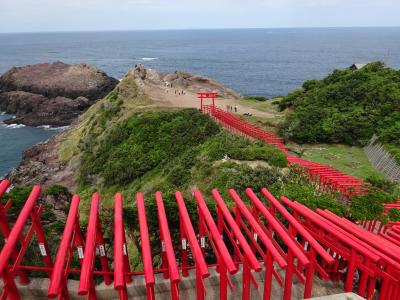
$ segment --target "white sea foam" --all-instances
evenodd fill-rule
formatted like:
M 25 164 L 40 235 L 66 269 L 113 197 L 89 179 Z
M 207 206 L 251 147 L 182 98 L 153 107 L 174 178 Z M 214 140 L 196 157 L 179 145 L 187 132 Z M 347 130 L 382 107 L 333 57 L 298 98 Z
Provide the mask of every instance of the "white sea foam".
M 4 126 L 7 128 L 14 129 L 26 127 L 26 125 L 22 124 L 11 124 Z
M 38 126 L 38 128 L 49 129 L 50 129 L 51 126 L 49 125 L 40 125 L 42 126 Z
M 142 60 L 145 61 L 149 61 L 156 60 L 159 58 L 147 57 L 143 57 Z
M 40 125 L 42 126 L 37 126 L 37 128 L 41 128 L 47 130 L 51 130 L 62 131 L 67 129 L 68 128 L 70 127 L 68 126 L 52 127 L 49 125 Z
M 62 126 L 58 127 L 51 127 L 47 129 L 49 130 L 56 130 L 63 131 L 69 128 L 69 126 Z

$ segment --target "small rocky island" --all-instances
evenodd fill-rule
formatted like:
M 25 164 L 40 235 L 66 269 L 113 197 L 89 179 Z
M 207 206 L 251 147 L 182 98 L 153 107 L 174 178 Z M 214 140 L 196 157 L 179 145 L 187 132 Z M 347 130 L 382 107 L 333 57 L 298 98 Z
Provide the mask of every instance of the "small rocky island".
M 14 114 L 17 117 L 3 121 L 7 124 L 11 124 L 15 123 L 33 126 L 48 125 L 56 127 L 70 125 L 73 120 L 98 100 L 102 98 L 110 92 L 118 84 L 118 80 L 108 76 L 106 73 L 92 66 L 85 64 L 71 65 L 60 62 L 46 63 L 13 68 L 0 77 L 0 110 L 10 114 Z

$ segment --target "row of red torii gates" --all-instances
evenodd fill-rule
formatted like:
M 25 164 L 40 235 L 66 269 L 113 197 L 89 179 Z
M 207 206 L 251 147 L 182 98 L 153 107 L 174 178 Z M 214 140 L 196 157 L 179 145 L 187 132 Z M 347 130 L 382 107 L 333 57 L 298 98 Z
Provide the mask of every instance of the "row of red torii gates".
M 343 200 L 346 201 L 353 195 L 363 193 L 365 190 L 364 182 L 360 179 L 346 174 L 333 167 L 322 164 L 309 161 L 291 154 L 286 148 L 283 139 L 271 133 L 261 129 L 256 126 L 245 121 L 235 115 L 225 111 L 215 105 L 215 101 L 218 95 L 215 90 L 210 92 L 199 92 L 198 97 L 200 100 L 200 111 L 210 115 L 216 121 L 229 131 L 252 138 L 260 140 L 270 145 L 274 146 L 286 155 L 289 164 L 298 165 L 309 175 L 311 180 L 317 182 L 321 192 L 329 190 L 338 191 L 343 196 Z M 211 104 L 204 104 L 204 100 L 211 100 Z
M 216 267 L 219 274 L 219 299 L 228 299 L 230 289 L 241 289 L 242 299 L 251 299 L 251 285 L 262 291 L 263 299 L 272 299 L 271 284 L 274 279 L 283 289 L 283 299 L 290 300 L 294 276 L 304 287 L 304 298 L 311 297 L 314 277 L 318 276 L 324 280 L 343 281 L 344 291 L 351 292 L 357 287 L 356 292 L 370 300 L 379 292 L 378 299 L 400 299 L 400 226 L 390 227 L 391 235 L 377 235 L 327 210 L 313 211 L 301 204 L 283 197 L 276 199 L 266 188 L 257 193 L 247 188 L 241 197 L 234 189 L 229 190 L 229 199 L 224 199 L 216 188 L 211 191 L 211 197 L 206 198 L 199 190 L 195 190 L 192 199 L 197 205 L 197 217 L 190 216 L 181 191 L 174 194 L 179 212 L 180 226 L 180 241 L 178 249 L 171 237 L 168 216 L 161 191 L 155 194 L 159 231 L 153 235 L 159 237 L 155 242 L 160 245 L 162 262 L 159 268 L 153 267 L 153 255 L 147 217 L 144 196 L 139 192 L 135 198 L 139 224 L 130 224 L 139 227 L 141 254 L 143 269 L 131 271 L 123 215 L 123 198 L 119 192 L 114 196 L 113 244 L 106 245 L 100 218 L 100 196 L 95 192 L 92 197 L 87 228 L 81 228 L 79 218 L 80 196 L 73 195 L 64 231 L 54 260 L 40 220 L 44 205 L 38 203 L 41 187 L 35 185 L 12 227 L 7 218 L 7 212 L 13 203 L 0 204 L 0 228 L 6 240 L 0 254 L 0 272 L 3 284 L 1 299 L 21 299 L 15 281 L 17 276 L 21 284 L 29 284 L 29 271 L 46 271 L 49 279 L 48 298 L 70 299 L 67 280 L 71 274 L 79 274 L 78 295 L 87 295 L 87 299 L 97 299 L 95 278 L 102 278 L 106 285 L 112 285 L 120 299 L 128 299 L 128 286 L 138 276 L 144 276 L 146 288 L 147 299 L 155 299 L 154 288 L 157 283 L 154 273 L 162 273 L 165 279 L 169 279 L 171 299 L 179 299 L 179 284 L 182 277 L 187 277 L 191 268 L 195 270 L 197 299 L 205 299 L 207 292 L 206 287 L 210 269 Z M 24 265 L 24 256 L 28 247 L 36 246 L 43 259 L 43 265 Z M 229 276 L 241 271 L 242 287 L 233 286 Z M 0 185 L 0 197 L 8 189 L 10 182 L 3 180 Z M 74 259 L 79 260 L 79 269 L 70 268 Z M 256 272 L 262 272 L 265 278 L 261 281 L 256 279 Z M 211 254 L 215 261 L 206 263 L 206 256 Z M 354 280 L 356 271 L 360 279 Z M 235 205 L 229 207 L 226 200 Z M 110 247 L 113 253 L 106 253 Z

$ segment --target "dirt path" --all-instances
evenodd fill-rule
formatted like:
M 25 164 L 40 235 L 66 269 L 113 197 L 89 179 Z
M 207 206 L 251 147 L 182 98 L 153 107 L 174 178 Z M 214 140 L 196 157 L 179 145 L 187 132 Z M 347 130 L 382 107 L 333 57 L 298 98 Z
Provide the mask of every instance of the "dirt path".
M 146 94 L 150 96 L 156 103 L 162 106 L 175 107 L 186 107 L 199 108 L 200 105 L 196 93 L 184 89 L 184 95 L 175 94 L 175 90 L 167 87 L 156 85 L 148 83 L 144 84 L 142 82 L 141 86 L 144 90 Z M 254 116 L 269 118 L 274 117 L 273 113 L 264 112 L 244 105 L 235 99 L 221 98 L 216 99 L 216 106 L 226 111 L 228 105 L 238 106 L 238 114 L 250 113 Z M 205 104 L 211 104 L 211 100 L 206 100 Z

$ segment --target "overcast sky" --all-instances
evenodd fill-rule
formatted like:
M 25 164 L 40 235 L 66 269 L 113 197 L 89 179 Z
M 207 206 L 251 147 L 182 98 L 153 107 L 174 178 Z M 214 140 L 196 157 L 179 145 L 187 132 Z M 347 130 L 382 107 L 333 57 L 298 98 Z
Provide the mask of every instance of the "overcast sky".
M 62 31 L 111 30 L 164 29 L 219 28 L 305 27 L 341 27 L 364 26 L 400 26 L 400 0 L 113 0 L 0 0 L 0 32 Z

